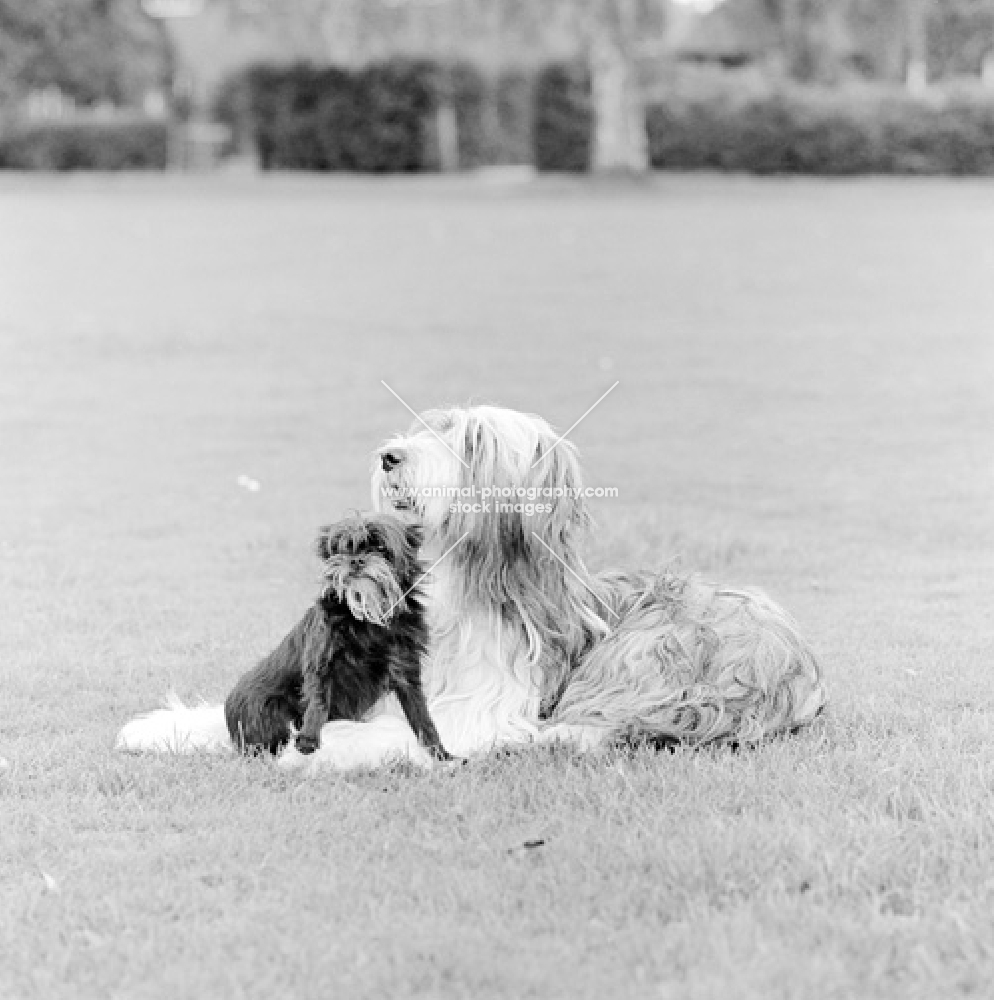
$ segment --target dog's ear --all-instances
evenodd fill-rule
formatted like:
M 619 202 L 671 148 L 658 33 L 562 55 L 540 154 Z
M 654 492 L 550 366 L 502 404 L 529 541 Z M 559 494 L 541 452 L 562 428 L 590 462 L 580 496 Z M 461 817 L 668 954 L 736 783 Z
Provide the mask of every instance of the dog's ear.
M 314 544 L 314 549 L 317 556 L 321 561 L 326 562 L 332 555 L 329 544 L 332 526 L 321 526 Z

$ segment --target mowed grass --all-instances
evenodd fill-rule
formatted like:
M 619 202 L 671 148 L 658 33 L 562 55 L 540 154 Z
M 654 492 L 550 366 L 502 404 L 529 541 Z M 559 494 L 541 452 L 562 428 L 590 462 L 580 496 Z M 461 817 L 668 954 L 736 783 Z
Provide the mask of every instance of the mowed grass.
M 0 178 L 0 998 L 505 997 L 815 998 L 989 996 L 994 976 L 993 526 L 994 185 L 979 182 L 758 180 L 668 177 L 632 187 L 553 181 L 503 188 L 472 181 L 254 178 Z M 621 384 L 573 431 L 591 485 L 618 487 L 619 498 L 597 502 L 591 563 L 636 566 L 675 560 L 717 579 L 764 586 L 794 612 L 823 658 L 833 698 L 830 714 L 805 734 L 755 750 L 577 755 L 560 747 L 499 752 L 427 774 L 403 767 L 306 781 L 237 757 L 121 756 L 111 750 L 117 727 L 171 690 L 214 701 L 296 621 L 314 591 L 313 528 L 366 501 L 369 449 L 411 417 L 380 383 L 383 379 L 413 407 L 486 400 L 540 413 L 564 430 L 617 380 Z

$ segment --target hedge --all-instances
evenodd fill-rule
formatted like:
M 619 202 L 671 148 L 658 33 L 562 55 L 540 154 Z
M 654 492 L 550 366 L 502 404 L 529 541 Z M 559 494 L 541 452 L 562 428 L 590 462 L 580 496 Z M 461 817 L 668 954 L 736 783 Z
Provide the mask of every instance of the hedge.
M 460 164 L 465 167 L 531 161 L 532 78 L 512 69 L 489 77 L 468 63 L 447 64 L 398 58 L 356 70 L 300 64 L 289 66 L 258 65 L 225 81 L 215 100 L 215 115 L 231 126 L 236 145 L 250 133 L 263 168 L 397 172 L 435 170 L 439 167 L 436 111 L 441 101 L 451 101 L 456 114 Z
M 589 169 L 594 125 L 589 74 L 582 63 L 555 63 L 534 73 L 512 70 L 487 75 L 468 64 L 441 65 L 427 60 L 395 59 L 358 69 L 258 66 L 227 81 L 217 97 L 216 112 L 233 127 L 235 147 L 254 142 L 263 168 L 407 172 L 439 169 L 435 112 L 441 100 L 453 102 L 463 167 L 532 162 L 541 170 L 582 171 Z M 821 90 L 720 74 L 707 79 L 673 80 L 646 109 L 651 164 L 659 169 L 711 169 L 761 173 L 861 174 L 994 174 L 994 98 L 980 90 L 933 90 L 926 99 L 883 88 Z M 0 167 L 54 170 L 164 168 L 168 157 L 168 122 L 136 116 L 49 122 L 9 121 L 0 131 Z
M 352 72 L 334 67 L 318 68 L 304 63 L 288 67 L 257 66 L 249 71 L 246 80 L 255 140 L 262 169 L 354 170 L 371 172 L 428 170 L 437 156 L 434 149 L 432 117 L 437 86 L 437 67 L 426 61 L 393 61 Z
M 703 168 L 757 173 L 860 174 L 994 174 L 994 100 L 979 94 L 938 94 L 928 101 L 891 90 L 829 91 L 817 89 L 792 88 L 741 97 L 728 93 L 698 97 L 674 94 L 646 109 L 651 162 L 654 167 L 690 170 Z
M 456 115 L 460 166 L 535 163 L 540 169 L 578 171 L 588 169 L 592 131 L 589 76 L 580 63 L 551 64 L 537 74 L 511 69 L 488 76 L 467 62 L 445 65 L 426 60 L 395 59 L 356 70 L 300 64 L 288 66 L 258 65 L 224 82 L 215 101 L 215 113 L 232 128 L 234 139 L 251 133 L 263 169 L 297 169 L 322 171 L 407 172 L 439 169 L 439 155 L 435 114 L 440 101 L 452 101 Z
M 582 63 L 555 63 L 535 72 L 511 71 L 489 76 L 464 63 L 444 68 L 432 63 L 397 60 L 359 70 L 257 67 L 248 76 L 251 99 L 225 98 L 229 106 L 249 107 L 250 126 L 264 167 L 367 170 L 430 170 L 439 166 L 434 111 L 441 98 L 454 103 L 462 166 L 531 162 L 541 170 L 580 171 L 589 170 L 594 124 L 589 73 Z M 712 169 L 759 173 L 859 174 L 867 173 L 994 174 L 994 98 L 982 89 L 933 89 L 926 98 L 915 98 L 903 91 L 879 87 L 825 89 L 775 82 L 756 74 L 675 74 L 660 86 L 646 113 L 651 164 L 660 169 Z
M 994 174 L 994 99 L 982 90 L 936 91 L 924 99 L 890 88 L 830 89 L 768 84 L 761 92 L 756 87 L 736 89 L 731 74 L 720 83 L 696 90 L 676 87 L 646 108 L 646 118 L 651 166 L 660 169 L 712 169 L 753 173 L 862 174 Z M 539 169 L 581 171 L 589 168 L 593 128 L 589 77 L 581 64 L 555 64 L 542 70 L 535 86 L 534 163 Z
M 534 164 L 540 171 L 587 171 L 590 166 L 594 125 L 589 73 L 583 63 L 558 63 L 547 66 L 539 72 L 535 85 L 534 104 Z
M 162 169 L 168 164 L 169 126 L 163 120 L 135 117 L 108 119 L 78 119 L 49 122 L 9 122 L 0 133 L 0 168 L 61 171 L 79 169 L 117 170 Z

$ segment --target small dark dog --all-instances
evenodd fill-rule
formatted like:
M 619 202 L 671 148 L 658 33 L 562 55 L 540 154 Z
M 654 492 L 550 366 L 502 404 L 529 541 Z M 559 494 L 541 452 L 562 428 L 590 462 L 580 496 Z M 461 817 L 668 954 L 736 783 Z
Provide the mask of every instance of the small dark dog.
M 299 728 L 295 747 L 307 755 L 319 748 L 321 727 L 330 719 L 360 720 L 386 692 L 395 692 L 415 734 L 436 759 L 449 759 L 428 711 L 421 681 L 421 668 L 428 644 L 428 630 L 420 585 L 424 573 L 418 555 L 422 532 L 387 515 L 357 515 L 320 530 L 316 552 L 323 561 L 325 586 L 319 599 L 277 649 L 241 678 L 225 701 L 226 723 L 234 743 L 246 752 L 263 749 L 276 754 L 291 738 L 292 728 Z

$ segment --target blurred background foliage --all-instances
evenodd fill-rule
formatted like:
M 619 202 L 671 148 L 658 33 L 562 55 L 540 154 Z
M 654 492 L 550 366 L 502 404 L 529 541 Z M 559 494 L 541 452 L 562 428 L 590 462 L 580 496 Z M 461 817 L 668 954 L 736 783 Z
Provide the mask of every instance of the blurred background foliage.
M 0 0 L 0 165 L 28 168 L 129 168 L 211 164 L 223 156 L 249 157 L 268 169 L 414 171 L 525 163 L 553 170 L 681 168 L 822 172 L 991 172 L 994 140 L 994 0 L 382 0 Z
M 137 2 L 99 0 L 0 0 L 0 102 L 7 104 L 36 91 L 54 87 L 81 105 L 94 105 L 104 103 L 140 106 L 147 91 L 163 86 L 169 74 L 168 57 L 169 49 L 162 25 L 147 16 Z

